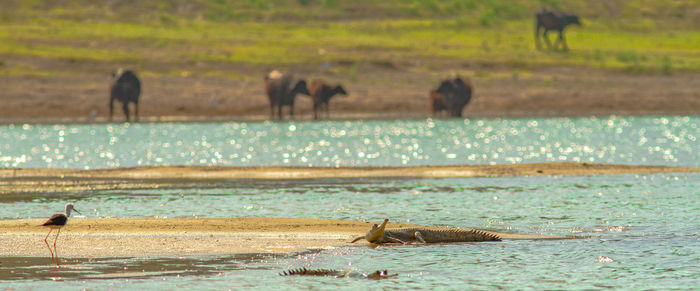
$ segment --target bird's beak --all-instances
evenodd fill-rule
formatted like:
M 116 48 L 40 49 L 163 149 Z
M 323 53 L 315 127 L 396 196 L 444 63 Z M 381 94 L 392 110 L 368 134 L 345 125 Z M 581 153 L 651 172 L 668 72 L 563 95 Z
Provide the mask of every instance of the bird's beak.
M 76 209 L 74 207 L 72 210 L 82 215 L 82 213 Z

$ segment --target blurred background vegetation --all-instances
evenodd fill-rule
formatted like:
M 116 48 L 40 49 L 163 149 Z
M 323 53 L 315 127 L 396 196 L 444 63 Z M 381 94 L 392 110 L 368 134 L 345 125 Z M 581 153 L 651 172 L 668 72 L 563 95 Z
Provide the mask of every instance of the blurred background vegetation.
M 700 71 L 700 0 L 617 0 L 595 1 L 565 0 L 345 0 L 13 0 L 0 0 L 0 75 L 54 75 L 111 71 L 116 67 L 132 67 L 150 76 L 179 75 L 216 76 L 232 78 L 259 78 L 258 71 L 287 66 L 332 66 L 351 71 L 359 64 L 368 63 L 391 67 L 410 66 L 417 69 L 431 70 L 446 64 L 474 67 L 536 68 L 546 66 L 578 66 L 637 73 L 667 74 Z M 542 7 L 549 7 L 580 15 L 583 25 L 568 28 L 567 39 L 571 51 L 536 51 L 534 44 L 534 13 Z

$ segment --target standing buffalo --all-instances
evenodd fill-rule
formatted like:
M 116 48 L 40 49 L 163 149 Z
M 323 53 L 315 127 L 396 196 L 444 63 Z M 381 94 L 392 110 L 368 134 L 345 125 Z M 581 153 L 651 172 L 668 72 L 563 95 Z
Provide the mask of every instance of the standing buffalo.
M 319 79 L 314 79 L 311 83 L 309 90 L 310 91 L 313 103 L 313 115 L 314 119 L 318 119 L 319 116 L 318 111 L 321 110 L 326 112 L 326 117 L 329 118 L 330 117 L 329 110 L 329 101 L 335 94 L 347 95 L 347 93 L 341 85 L 333 87 L 329 85 L 324 81 Z
M 126 117 L 126 122 L 130 121 L 129 103 L 134 102 L 136 120 L 138 121 L 139 118 L 138 103 L 141 91 L 141 85 L 139 80 L 133 71 L 129 70 L 119 69 L 117 72 L 113 73 L 113 80 L 111 88 L 110 101 L 110 113 L 109 120 L 112 121 L 113 111 L 113 106 L 115 99 L 122 103 L 122 107 Z
M 448 113 L 449 116 L 457 117 L 461 117 L 463 109 L 469 102 L 471 99 L 473 88 L 468 78 L 465 82 L 461 77 L 456 77 L 453 79 L 447 79 L 442 81 L 437 89 L 433 91 L 431 91 L 429 96 L 433 112 L 436 115 L 444 110 Z
M 549 49 L 552 49 L 552 45 L 547 34 L 549 30 L 555 30 L 559 32 L 559 36 L 553 47 L 557 49 L 561 43 L 563 50 L 567 51 L 568 47 L 564 38 L 564 31 L 566 27 L 571 24 L 581 25 L 578 16 L 566 14 L 558 11 L 554 11 L 545 9 L 542 9 L 536 13 L 536 25 L 535 38 L 537 49 L 541 49 L 540 36 L 540 29 L 544 28 L 542 35 Z
M 286 105 L 290 106 L 290 117 L 294 116 L 293 109 L 295 96 L 300 93 L 310 96 L 306 81 L 304 80 L 297 80 L 291 75 L 287 74 L 283 74 L 275 70 L 266 75 L 264 79 L 266 92 L 268 96 L 270 104 L 270 115 L 272 119 L 275 119 L 274 109 L 277 107 L 277 117 L 282 120 L 282 106 Z

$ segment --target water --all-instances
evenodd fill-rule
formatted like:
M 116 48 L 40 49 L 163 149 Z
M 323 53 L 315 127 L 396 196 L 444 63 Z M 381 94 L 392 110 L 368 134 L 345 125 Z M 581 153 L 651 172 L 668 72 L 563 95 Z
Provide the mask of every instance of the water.
M 67 195 L 90 217 L 178 217 L 182 216 L 205 217 L 249 216 L 254 217 L 308 217 L 380 221 L 386 217 L 398 222 L 481 228 L 499 231 L 558 235 L 573 234 L 593 237 L 579 240 L 547 241 L 507 241 L 495 243 L 370 248 L 358 246 L 288 255 L 248 255 L 183 258 L 121 258 L 111 259 L 69 258 L 60 271 L 48 267 L 46 258 L 1 257 L 0 281 L 4 287 L 23 289 L 37 287 L 115 289 L 140 287 L 151 289 L 186 288 L 195 284 L 200 288 L 249 288 L 274 285 L 282 289 L 420 288 L 471 289 L 493 288 L 580 289 L 595 288 L 652 289 L 685 288 L 697 285 L 699 278 L 700 249 L 697 214 L 700 207 L 698 184 L 700 174 L 656 174 L 599 176 L 369 180 L 233 181 L 210 185 L 181 185 L 163 189 L 75 192 L 38 197 L 25 193 L 17 193 L 0 207 L 1 219 L 37 218 L 62 207 Z M 354 279 L 279 277 L 281 270 L 297 267 L 352 269 L 363 271 L 386 269 L 399 273 L 399 277 L 380 282 Z M 597 262 L 598 255 L 610 257 L 615 262 Z
M 676 174 L 424 179 L 322 179 L 291 181 L 264 181 L 246 180 L 201 184 L 179 184 L 153 189 L 73 191 L 35 194 L 23 192 L 0 194 L 0 219 L 44 218 L 64 206 L 66 199 L 75 202 L 86 217 L 303 217 L 403 222 L 416 224 L 480 228 L 504 232 L 592 236 L 586 239 L 547 241 L 510 241 L 487 243 L 369 248 L 361 245 L 287 255 L 252 254 L 208 257 L 125 258 L 67 258 L 60 271 L 49 267 L 48 258 L 0 256 L 0 287 L 12 289 L 185 289 L 245 289 L 272 286 L 279 290 L 380 289 L 693 289 L 700 285 L 700 211 L 700 173 Z M 25 167 L 85 167 L 94 168 L 143 164 L 200 164 L 199 158 L 220 155 L 217 164 L 247 165 L 268 164 L 302 164 L 300 158 L 321 148 L 322 154 L 305 162 L 315 165 L 371 165 L 496 163 L 520 162 L 507 157 L 522 157 L 524 162 L 574 160 L 609 163 L 652 164 L 698 166 L 697 117 L 636 118 L 438 121 L 399 121 L 296 123 L 247 123 L 244 135 L 242 123 L 208 124 L 162 124 L 7 126 L 0 131 L 3 162 Z M 382 282 L 348 278 L 283 277 L 277 275 L 281 270 L 300 267 L 347 269 L 368 272 L 384 268 L 400 276 Z M 258 145 L 245 164 L 234 156 L 237 144 Z M 427 159 L 401 157 L 419 148 Z M 467 158 L 496 152 L 497 159 Z M 358 152 L 380 154 L 375 158 L 358 158 Z M 493 128 L 482 139 L 476 136 L 487 127 Z M 178 155 L 184 148 L 190 148 L 194 154 Z M 610 257 L 613 262 L 599 262 L 598 256 Z M 110 146 L 109 127 L 117 140 Z M 95 131 L 91 138 L 76 134 Z M 98 153 L 111 152 L 112 160 Z M 172 146 L 165 150 L 159 147 L 167 142 Z M 55 148 L 65 156 L 58 160 Z M 525 129 L 511 134 L 512 127 Z M 361 149 L 366 137 L 372 140 Z M 418 144 L 409 151 L 404 146 Z M 51 150 L 42 153 L 43 144 Z M 458 158 L 447 158 L 453 152 Z
M 6 125 L 0 127 L 0 166 L 31 168 L 76 168 L 80 169 L 122 167 L 145 165 L 221 165 L 244 166 L 274 165 L 319 166 L 376 166 L 482 164 L 501 164 L 543 162 L 581 162 L 697 166 L 699 159 L 700 116 L 686 117 L 613 117 L 603 118 L 501 119 L 432 120 L 388 121 L 264 122 L 116 124 L 30 125 Z

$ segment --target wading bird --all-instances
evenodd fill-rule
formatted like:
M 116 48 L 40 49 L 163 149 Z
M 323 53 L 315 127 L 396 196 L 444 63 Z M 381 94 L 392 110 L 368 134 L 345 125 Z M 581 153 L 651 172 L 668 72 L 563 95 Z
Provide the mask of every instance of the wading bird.
M 75 210 L 73 204 L 67 203 L 65 209 L 65 214 L 53 214 L 44 224 L 40 225 L 51 228 L 44 240 L 51 253 L 52 258 L 52 262 L 56 263 L 57 267 L 60 267 L 56 246 L 56 242 L 58 237 L 60 233 L 61 228 L 66 225 L 72 210 L 74 210 L 79 213 L 80 213 L 76 208 Z M 48 238 L 53 229 L 58 229 L 54 242 L 54 247 L 53 252 L 47 241 Z M 55 259 L 53 258 L 55 253 Z

